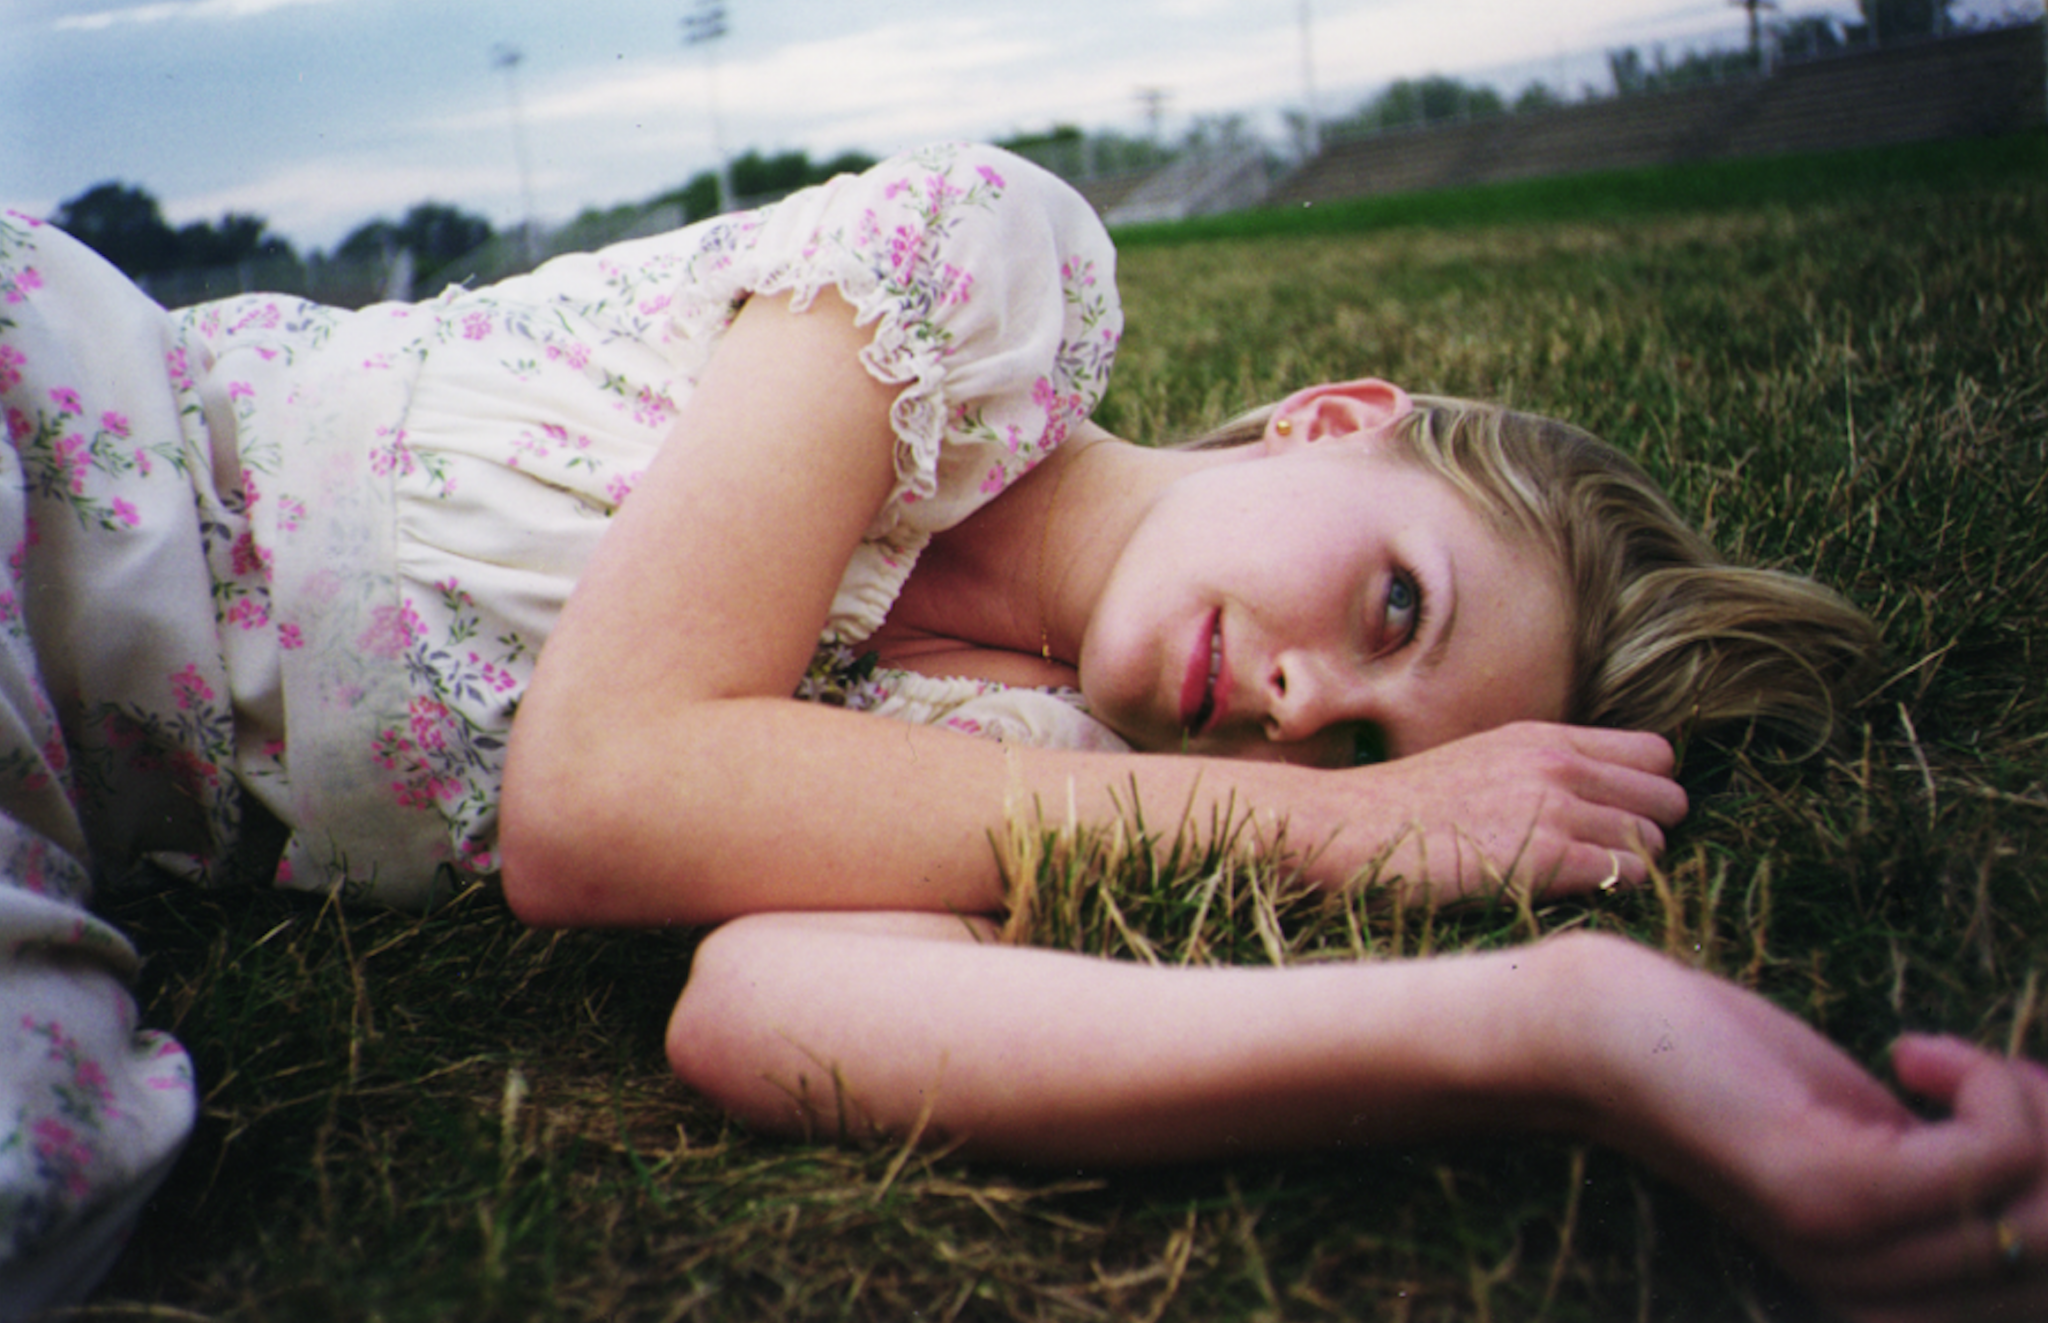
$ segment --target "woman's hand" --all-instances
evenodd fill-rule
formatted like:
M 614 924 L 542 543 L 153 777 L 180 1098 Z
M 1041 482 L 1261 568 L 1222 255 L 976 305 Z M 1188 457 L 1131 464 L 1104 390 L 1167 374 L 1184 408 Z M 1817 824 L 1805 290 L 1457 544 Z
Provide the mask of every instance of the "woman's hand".
M 1400 881 L 1404 901 L 1453 901 L 1516 886 L 1553 896 L 1642 882 L 1665 843 L 1664 831 L 1684 818 L 1689 803 L 1671 774 L 1675 763 L 1670 745 L 1656 735 L 1541 723 L 1517 723 L 1457 740 L 1405 758 L 1332 777 L 1337 796 L 1290 820 L 1289 835 L 1297 848 L 1312 849 L 1329 841 L 1309 866 L 1311 874 L 1329 885 L 1343 885 L 1368 872 Z M 1316 830 L 1331 813 L 1341 816 L 1336 830 Z
M 1922 1120 L 1820 1033 L 1754 994 L 1620 940 L 1577 935 L 1555 943 L 1580 968 L 1585 996 L 1572 999 L 1592 1057 L 1579 1063 L 1594 1116 L 1587 1133 L 1630 1152 L 1699 1195 L 1781 1264 L 1825 1306 L 1859 1323 L 2048 1318 L 2048 1072 L 2030 1062 L 2010 1061 L 1951 1039 L 1907 1037 L 1894 1050 L 1900 1084 L 1944 1114 Z

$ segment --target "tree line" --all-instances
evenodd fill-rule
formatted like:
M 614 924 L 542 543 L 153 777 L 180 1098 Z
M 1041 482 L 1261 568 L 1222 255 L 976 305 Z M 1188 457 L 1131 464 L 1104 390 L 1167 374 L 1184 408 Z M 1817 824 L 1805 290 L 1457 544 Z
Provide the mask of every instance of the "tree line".
M 231 212 L 218 219 L 174 226 L 166 220 L 159 200 L 144 188 L 117 180 L 100 183 L 63 202 L 48 220 L 91 247 L 126 274 L 148 285 L 172 282 L 181 275 L 241 267 L 258 269 L 265 289 L 306 290 L 319 270 L 338 266 L 384 270 L 406 252 L 421 284 L 467 275 L 457 269 L 491 246 L 511 239 L 519 230 L 500 231 L 484 217 L 436 200 L 418 203 L 398 218 L 380 217 L 357 226 L 332 251 L 301 253 L 261 216 Z M 866 169 L 876 158 L 851 152 L 817 163 L 801 151 L 765 155 L 751 150 L 730 163 L 735 194 L 744 201 L 767 200 L 839 173 Z M 684 223 L 715 214 L 718 196 L 717 172 L 707 170 L 649 201 L 605 210 L 588 209 L 565 229 L 581 234 L 623 223 L 656 207 L 677 208 Z
M 50 219 L 138 281 L 233 268 L 259 268 L 265 288 L 308 291 L 323 266 L 384 271 L 404 252 L 421 284 L 478 274 L 457 266 L 509 238 L 480 216 L 439 201 L 419 202 L 398 219 L 376 218 L 352 230 L 332 252 L 302 255 L 261 216 L 230 212 L 217 221 L 170 225 L 157 199 L 141 187 L 110 180 L 64 202 Z M 1785 58 L 1815 57 L 1861 46 L 1917 39 L 1951 30 L 1951 0 L 1858 0 L 1861 24 L 1839 24 L 1830 16 L 1801 16 L 1755 25 L 1750 50 L 1689 52 L 1673 62 L 1659 49 L 1648 58 L 1636 47 L 1609 51 L 1607 62 L 1617 96 L 1662 91 L 1754 72 L 1764 35 Z M 1336 136 L 1560 105 L 1562 93 L 1534 82 L 1511 101 L 1491 87 L 1442 76 L 1400 80 L 1324 128 Z M 802 150 L 770 154 L 750 150 L 728 164 L 732 192 L 741 204 L 759 203 L 838 174 L 866 169 L 876 158 L 856 151 L 815 163 Z M 1021 136 L 1007 143 L 1034 156 L 1087 161 L 1082 173 L 1153 167 L 1176 153 L 1155 142 L 1061 126 L 1048 133 Z M 682 224 L 707 217 L 718 209 L 718 172 L 705 170 L 646 202 L 583 212 L 560 232 L 580 244 L 620 229 L 655 209 L 667 208 Z M 1229 143 L 1245 135 L 1240 118 L 1199 122 L 1184 147 L 1198 150 L 1210 136 Z M 503 275 L 516 257 L 485 264 Z M 1771 7 L 1767 0 L 1756 0 L 1751 12 Z
M 1675 90 L 1755 74 L 1763 65 L 1765 42 L 1782 59 L 1812 59 L 1877 45 L 1887 45 L 1945 34 L 1954 27 L 1950 0 L 1859 0 L 1860 23 L 1839 23 L 1831 15 L 1801 15 L 1756 24 L 1753 43 L 1746 49 L 1689 51 L 1674 59 L 1658 48 L 1647 55 L 1635 46 L 1606 52 L 1613 95 L 1626 96 Z M 1398 80 L 1350 113 L 1324 126 L 1336 136 L 1546 108 L 1563 103 L 1563 93 L 1538 82 L 1530 83 L 1512 101 L 1492 87 L 1442 76 Z M 1757 0 L 1756 9 L 1775 8 L 1768 0 Z

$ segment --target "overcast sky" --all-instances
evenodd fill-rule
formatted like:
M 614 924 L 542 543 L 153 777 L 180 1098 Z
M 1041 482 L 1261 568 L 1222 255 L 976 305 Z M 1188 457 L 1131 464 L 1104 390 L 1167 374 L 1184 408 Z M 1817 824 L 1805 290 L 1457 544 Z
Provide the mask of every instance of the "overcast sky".
M 680 183 L 715 160 L 710 111 L 715 95 L 727 147 L 883 153 L 938 137 L 1001 137 L 1063 123 L 1142 133 L 1141 88 L 1166 92 L 1164 130 L 1174 137 L 1196 116 L 1241 112 L 1278 138 L 1280 108 L 1303 104 L 1306 62 L 1323 113 L 1343 113 L 1395 78 L 1441 72 L 1500 82 L 1510 92 L 1536 79 L 1568 91 L 1605 79 L 1601 52 L 1620 45 L 1684 49 L 1741 42 L 1744 12 L 1730 0 L 1577 0 L 1563 5 L 1494 0 L 1308 0 L 1313 61 L 1304 62 L 1300 0 L 724 0 L 729 32 L 710 61 L 683 43 L 681 19 L 698 0 L 0 0 L 0 202 L 41 216 L 100 181 L 119 180 L 149 189 L 175 224 L 250 211 L 304 248 L 330 247 L 360 222 L 433 198 L 515 224 L 524 208 L 512 105 L 519 102 L 537 216 L 558 223 L 585 207 L 641 200 Z M 1783 0 L 1783 13 L 1854 15 L 1854 0 Z M 1960 0 L 1956 13 L 2040 9 L 2040 0 Z M 523 56 L 509 75 L 493 58 L 505 46 Z

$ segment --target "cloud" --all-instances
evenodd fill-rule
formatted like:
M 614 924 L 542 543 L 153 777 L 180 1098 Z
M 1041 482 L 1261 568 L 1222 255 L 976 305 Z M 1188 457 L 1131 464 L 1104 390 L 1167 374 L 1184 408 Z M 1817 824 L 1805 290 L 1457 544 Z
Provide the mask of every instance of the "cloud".
M 58 18 L 52 26 L 61 31 L 101 31 L 121 25 L 146 25 L 184 19 L 203 21 L 234 20 L 259 16 L 282 9 L 332 3 L 336 0 L 157 0 L 152 3 L 106 9 Z
M 512 166 L 450 166 L 445 163 L 405 165 L 329 158 L 291 167 L 230 188 L 183 195 L 165 205 L 168 220 L 175 224 L 211 219 L 230 212 L 263 216 L 273 230 L 316 245 L 332 245 L 356 226 L 378 215 L 396 217 L 423 200 L 438 199 L 469 208 L 479 196 L 513 191 L 517 182 Z

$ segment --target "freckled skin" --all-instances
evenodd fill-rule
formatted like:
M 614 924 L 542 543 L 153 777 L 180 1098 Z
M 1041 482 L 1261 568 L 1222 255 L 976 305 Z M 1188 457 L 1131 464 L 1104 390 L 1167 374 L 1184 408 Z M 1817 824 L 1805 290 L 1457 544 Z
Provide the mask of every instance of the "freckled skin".
M 1351 761 L 1354 729 L 1369 721 L 1384 730 L 1390 754 L 1407 755 L 1516 720 L 1561 720 L 1568 690 L 1571 646 L 1563 592 L 1554 565 L 1527 544 L 1501 535 L 1445 481 L 1354 437 L 1270 453 L 1249 447 L 1241 460 L 1193 474 L 1170 487 L 1123 547 L 1081 648 L 1081 684 L 1098 714 L 1143 747 L 1337 765 Z M 1191 665 L 1205 665 L 1212 620 L 1220 620 L 1224 670 L 1216 691 L 1217 718 L 1198 733 L 1185 728 L 1183 695 Z M 1405 576 L 1422 592 L 1422 611 L 1411 633 L 1389 602 L 1393 583 Z

